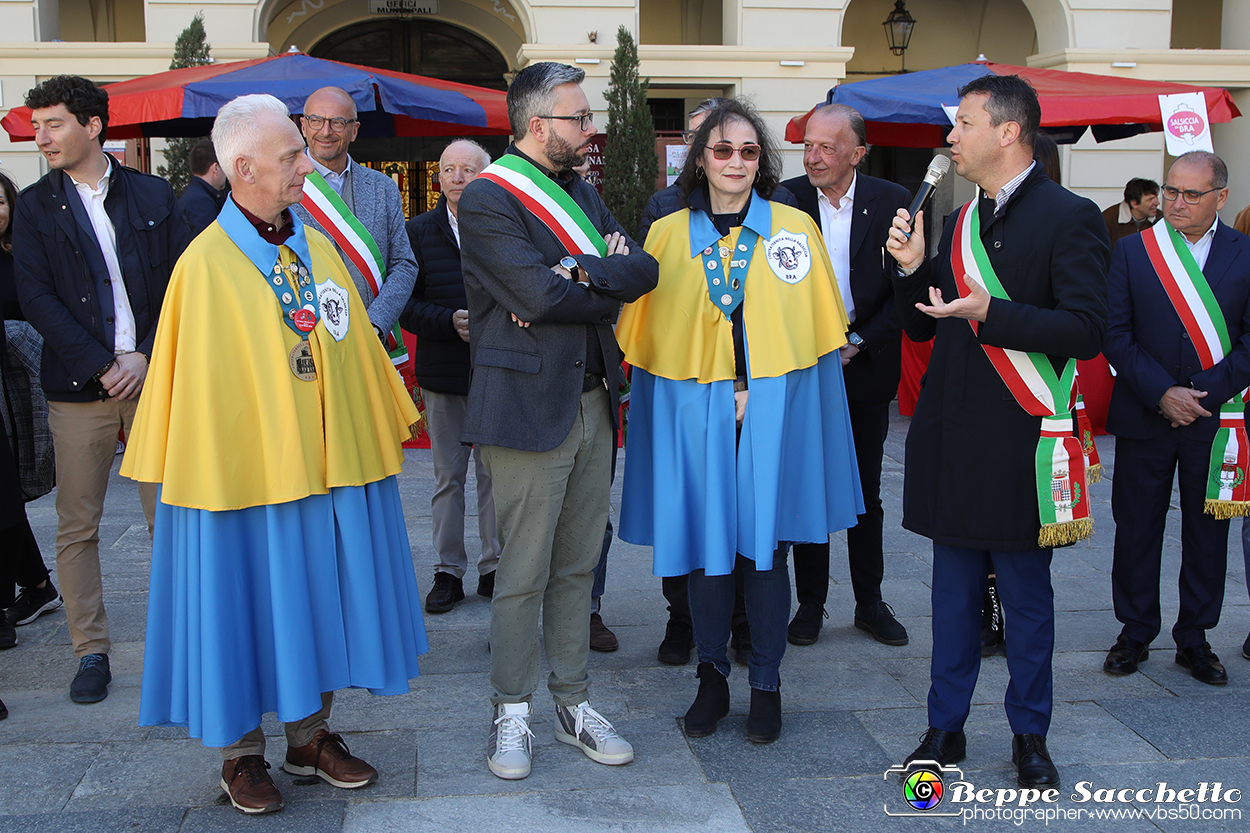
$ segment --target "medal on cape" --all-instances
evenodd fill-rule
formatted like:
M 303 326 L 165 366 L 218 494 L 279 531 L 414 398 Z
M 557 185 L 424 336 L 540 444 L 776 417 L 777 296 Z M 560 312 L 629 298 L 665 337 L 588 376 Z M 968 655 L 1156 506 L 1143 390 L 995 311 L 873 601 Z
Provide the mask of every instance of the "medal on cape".
M 284 265 L 280 259 L 273 267 L 271 279 L 268 283 L 283 311 L 283 321 L 300 337 L 300 341 L 289 355 L 290 368 L 295 377 L 303 381 L 312 381 L 316 379 L 316 368 L 307 335 L 316 327 L 318 320 L 317 307 L 309 289 L 301 291 L 301 287 L 311 283 L 307 268 L 294 259 Z
M 729 274 L 726 278 L 722 257 L 727 257 L 735 252 L 727 246 L 718 244 L 718 249 L 706 248 L 703 257 L 704 271 L 708 286 L 709 297 L 728 319 L 743 300 L 745 279 L 758 236 L 755 232 L 746 227 L 741 227 L 738 239 L 737 252 L 741 258 L 731 260 Z
M 289 355 L 289 362 L 291 371 L 296 378 L 302 381 L 315 381 L 317 377 L 315 362 L 311 350 L 309 340 L 301 339 L 291 351 Z
M 316 285 L 316 296 L 318 300 L 320 316 L 325 328 L 336 341 L 341 341 L 346 337 L 349 326 L 349 303 L 347 291 L 330 280 Z

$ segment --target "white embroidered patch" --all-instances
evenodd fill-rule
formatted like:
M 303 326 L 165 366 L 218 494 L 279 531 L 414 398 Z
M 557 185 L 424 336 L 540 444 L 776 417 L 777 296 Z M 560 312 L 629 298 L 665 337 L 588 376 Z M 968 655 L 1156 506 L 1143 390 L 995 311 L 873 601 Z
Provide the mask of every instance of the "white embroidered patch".
M 788 284 L 796 284 L 809 274 L 811 264 L 811 256 L 806 234 L 794 234 L 783 229 L 771 238 L 765 241 L 764 246 L 769 266 L 776 276 Z
M 348 332 L 349 324 L 349 301 L 347 291 L 330 280 L 325 282 L 316 284 L 317 298 L 321 318 L 326 329 L 336 341 L 342 341 Z

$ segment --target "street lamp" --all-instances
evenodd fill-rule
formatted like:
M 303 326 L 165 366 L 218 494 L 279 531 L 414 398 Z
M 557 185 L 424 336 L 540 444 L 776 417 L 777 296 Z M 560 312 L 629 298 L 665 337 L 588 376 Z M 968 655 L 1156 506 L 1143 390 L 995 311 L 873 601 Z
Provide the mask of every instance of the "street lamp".
M 909 43 L 916 21 L 906 10 L 904 0 L 896 0 L 894 9 L 883 23 L 884 28 L 891 52 L 896 55 L 902 56 L 908 47 Z

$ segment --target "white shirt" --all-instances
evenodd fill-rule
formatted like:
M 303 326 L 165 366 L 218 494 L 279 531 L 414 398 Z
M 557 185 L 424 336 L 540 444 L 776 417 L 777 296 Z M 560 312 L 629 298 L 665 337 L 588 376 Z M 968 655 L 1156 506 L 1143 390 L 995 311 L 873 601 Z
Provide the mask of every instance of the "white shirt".
M 1023 171 L 1003 186 L 999 191 L 995 197 L 995 215 L 1001 214 L 1004 206 L 1011 196 L 1036 165 L 1036 161 L 1034 161 Z
M 1197 242 L 1191 242 L 1182 234 L 1182 238 L 1194 257 L 1200 270 L 1204 269 L 1209 255 L 1214 235 L 1219 222 L 1218 216 L 1213 222 L 1210 228 L 1201 236 Z
M 832 263 L 840 294 L 850 322 L 855 323 L 855 308 L 850 283 L 850 237 L 857 176 L 853 175 L 852 183 L 836 209 L 823 190 L 818 190 L 818 202 L 820 213 L 822 234 L 828 254 Z
M 452 212 L 450 205 L 447 205 L 447 211 L 451 229 L 455 238 L 458 248 L 460 245 L 460 236 L 458 224 L 458 220 L 455 213 Z
M 110 156 L 108 171 L 94 186 L 74 180 L 75 189 L 89 217 L 107 267 L 113 295 L 114 352 L 115 356 L 134 351 L 136 347 L 136 326 L 117 252 L 115 229 L 105 210 L 105 202 L 110 186 L 110 177 L 114 163 Z
M 343 197 L 343 190 L 351 168 L 351 158 L 348 154 L 347 164 L 341 173 L 336 173 L 322 164 L 306 149 L 305 151 L 308 155 L 313 164 L 316 171 L 322 176 L 335 192 L 338 196 Z

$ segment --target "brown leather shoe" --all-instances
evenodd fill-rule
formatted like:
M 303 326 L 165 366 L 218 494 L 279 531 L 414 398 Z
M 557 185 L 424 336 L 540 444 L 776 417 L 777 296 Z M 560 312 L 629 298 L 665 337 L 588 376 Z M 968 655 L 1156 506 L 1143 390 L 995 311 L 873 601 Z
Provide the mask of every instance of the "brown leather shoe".
M 592 613 L 590 618 L 589 635 L 589 648 L 597 652 L 609 652 L 616 651 L 620 645 L 614 633 L 604 624 L 599 613 Z
M 283 810 L 282 797 L 267 771 L 270 766 L 261 755 L 248 755 L 223 762 L 220 785 L 236 809 L 245 814 L 265 814 Z
M 359 758 L 353 757 L 341 736 L 323 729 L 318 732 L 310 743 L 302 747 L 288 749 L 283 768 L 288 773 L 301 776 L 316 775 L 332 785 L 343 789 L 354 789 L 368 786 L 376 782 L 378 774 L 374 768 Z

